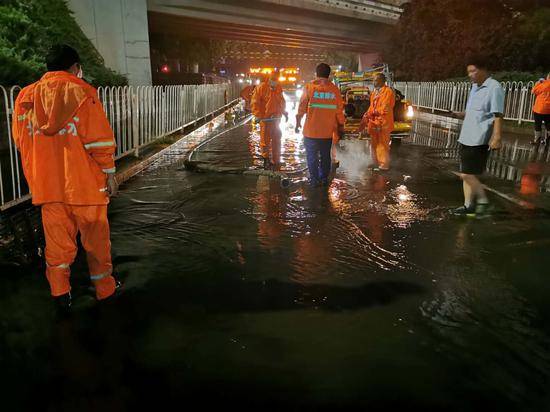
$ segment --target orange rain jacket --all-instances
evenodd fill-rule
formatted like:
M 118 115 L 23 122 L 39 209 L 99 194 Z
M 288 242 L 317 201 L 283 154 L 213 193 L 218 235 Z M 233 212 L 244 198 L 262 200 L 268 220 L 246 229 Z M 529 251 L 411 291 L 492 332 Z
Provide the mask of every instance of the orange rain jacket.
M 98 205 L 107 204 L 109 200 L 106 190 L 106 173 L 115 173 L 114 157 L 115 145 L 113 132 L 94 88 L 79 78 L 67 72 L 48 72 L 39 81 L 24 88 L 19 94 L 16 101 L 13 116 L 13 135 L 15 143 L 21 152 L 23 169 L 32 194 L 33 204 L 38 205 L 47 203 L 60 202 L 71 205 Z
M 546 80 L 538 84 L 533 87 L 532 92 L 536 97 L 535 104 L 533 108 L 533 112 L 540 114 L 550 114 L 550 80 Z
M 345 120 L 343 112 L 343 101 L 339 90 L 336 85 L 327 79 L 320 78 L 306 84 L 298 109 L 298 117 L 306 115 L 306 119 L 303 131 L 304 137 L 311 138 L 332 138 L 334 132 L 344 125 Z
M 240 93 L 240 97 L 244 100 L 247 106 L 249 106 L 256 86 L 250 85 L 245 87 L 244 87 Z
M 375 90 L 371 95 L 370 100 L 370 105 L 368 110 L 363 117 L 361 123 L 359 130 L 363 130 L 367 126 L 369 134 L 378 133 L 388 134 L 392 132 L 394 127 L 394 116 L 393 112 L 395 104 L 395 95 L 392 89 L 387 86 L 383 86 L 379 90 Z
M 271 120 L 281 118 L 285 110 L 285 102 L 281 85 L 277 84 L 274 88 L 270 85 L 268 79 L 256 87 L 252 96 L 251 103 L 251 109 L 254 116 L 259 120 Z

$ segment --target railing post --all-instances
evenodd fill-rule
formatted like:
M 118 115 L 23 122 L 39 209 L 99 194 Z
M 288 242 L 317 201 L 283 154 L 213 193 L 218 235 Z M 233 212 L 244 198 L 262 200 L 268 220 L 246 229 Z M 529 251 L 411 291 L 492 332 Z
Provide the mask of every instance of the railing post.
M 522 123 L 523 117 L 524 111 L 525 113 L 524 107 L 526 100 L 527 93 L 527 89 L 526 87 L 522 85 L 521 92 L 520 102 L 519 107 L 518 120 L 518 124 L 521 125 Z
M 434 86 L 433 98 L 432 105 L 432 113 L 435 113 L 436 103 L 438 87 L 437 88 L 437 83 L 435 83 Z
M 161 122 L 161 136 L 164 137 L 166 132 L 167 114 L 167 101 L 166 103 L 167 97 L 167 87 L 169 86 L 163 86 L 161 92 L 161 105 L 162 109 Z
M 139 120 L 140 112 L 139 108 L 138 89 L 134 89 L 132 86 L 131 91 L 131 100 L 132 108 L 131 106 L 132 120 L 132 134 L 134 150 L 134 156 L 139 158 Z
M 455 83 L 453 83 L 452 95 L 451 102 L 450 110 L 453 111 L 455 111 L 456 98 L 457 92 L 457 84 Z

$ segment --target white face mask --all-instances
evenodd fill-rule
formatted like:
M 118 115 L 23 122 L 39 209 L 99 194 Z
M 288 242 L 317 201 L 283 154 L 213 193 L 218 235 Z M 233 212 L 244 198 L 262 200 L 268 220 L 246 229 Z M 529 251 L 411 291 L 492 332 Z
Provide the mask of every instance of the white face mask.
M 83 78 L 83 73 L 82 68 L 83 67 L 79 66 L 79 70 L 77 74 L 77 77 L 81 79 Z

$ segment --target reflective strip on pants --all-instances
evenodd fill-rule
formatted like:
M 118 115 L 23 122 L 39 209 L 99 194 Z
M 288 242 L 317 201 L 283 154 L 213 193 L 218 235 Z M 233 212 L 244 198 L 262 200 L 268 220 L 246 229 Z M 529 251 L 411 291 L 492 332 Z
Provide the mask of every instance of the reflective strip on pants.
M 104 273 L 96 275 L 90 275 L 90 279 L 93 281 L 97 281 L 102 279 L 110 275 L 112 273 L 108 272 L 106 273 Z
M 89 270 L 93 274 L 109 274 L 94 282 L 96 289 L 96 295 L 99 300 L 111 295 L 115 289 L 115 280 L 110 274 L 112 270 L 109 228 L 106 205 L 77 206 L 60 203 L 49 203 L 42 205 L 42 219 L 46 241 L 46 248 L 45 252 L 46 260 L 49 264 L 46 273 L 53 296 L 58 296 L 70 290 L 69 278 L 70 274 L 69 264 L 73 262 L 77 252 L 76 234 L 80 233 L 81 241 L 86 253 Z M 55 266 L 59 263 L 60 267 Z
M 47 266 L 52 268 L 67 269 L 71 266 L 70 265 L 69 263 L 65 263 L 58 265 L 53 266 L 46 263 Z

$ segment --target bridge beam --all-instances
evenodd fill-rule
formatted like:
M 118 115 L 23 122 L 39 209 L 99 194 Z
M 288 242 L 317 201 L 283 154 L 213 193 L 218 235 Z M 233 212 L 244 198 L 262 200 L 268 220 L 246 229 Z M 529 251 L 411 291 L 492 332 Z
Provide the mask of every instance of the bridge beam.
M 290 35 L 297 33 L 305 33 L 314 36 L 321 45 L 324 38 L 329 39 L 337 38 L 346 39 L 350 42 L 378 44 L 382 44 L 386 38 L 388 23 L 373 15 L 368 20 L 364 15 L 361 19 L 341 15 L 340 10 L 326 7 L 317 7 L 315 11 L 311 7 L 317 1 L 313 0 L 303 0 L 288 2 L 281 0 L 169 0 L 148 0 L 149 13 L 178 16 L 182 18 L 213 22 L 218 25 L 218 31 L 223 29 L 225 25 L 246 27 L 252 30 L 262 31 L 269 30 L 274 31 L 274 41 L 278 32 L 284 32 Z M 238 40 L 249 41 L 255 41 L 253 35 L 250 40 L 244 36 Z M 338 11 L 340 14 L 328 13 L 329 10 Z M 371 52 L 370 47 L 359 51 Z M 327 48 L 338 48 L 337 44 L 333 47 L 329 44 Z M 298 7 L 306 4 L 310 7 L 306 8 Z M 289 7 L 286 3 L 294 5 Z

